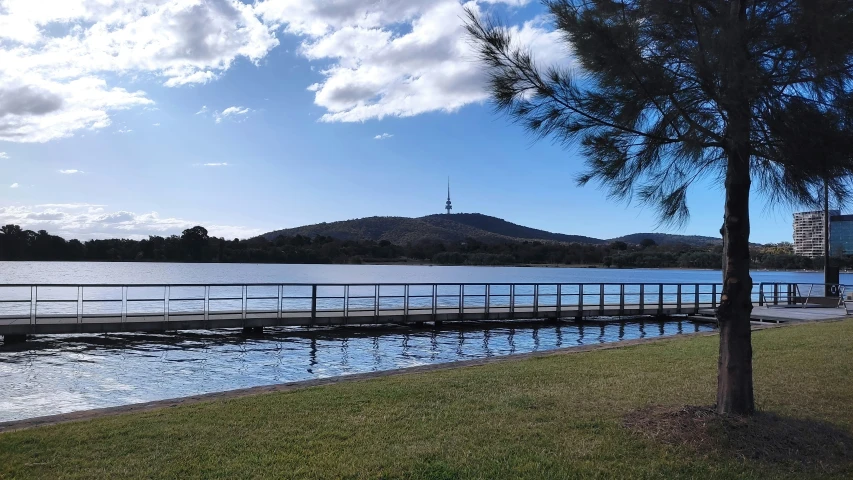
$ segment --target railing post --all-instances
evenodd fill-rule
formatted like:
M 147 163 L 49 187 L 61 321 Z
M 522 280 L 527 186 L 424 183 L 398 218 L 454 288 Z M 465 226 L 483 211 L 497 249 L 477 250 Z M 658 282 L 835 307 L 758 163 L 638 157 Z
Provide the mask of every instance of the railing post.
M 510 309 L 511 317 L 513 317 L 514 319 L 515 307 L 515 284 L 511 284 L 510 287 Z
M 464 317 L 464 300 L 465 296 L 464 289 L 465 284 L 460 284 L 459 287 L 459 318 L 461 321 Z
M 205 322 L 209 322 L 210 308 L 210 286 L 206 285 L 204 288 L 204 311 L 203 317 Z
M 38 290 L 38 286 L 32 286 L 31 289 L 30 321 L 31 325 L 37 324 L 37 316 Z
M 677 284 L 677 297 L 676 308 L 676 312 L 680 314 L 682 309 L 682 286 L 679 282 L 679 284 Z
M 695 284 L 695 293 L 694 304 L 695 302 L 694 310 L 694 314 L 698 314 L 700 301 L 700 296 L 699 294 L 700 286 L 699 284 Z
M 77 314 L 77 321 L 78 323 L 82 323 L 82 311 L 81 307 L 83 304 L 83 288 L 85 288 L 82 285 L 78 286 L 78 291 Z
M 644 288 L 645 284 L 641 283 L 639 287 L 639 314 L 641 315 L 644 313 L 645 301 L 644 295 L 645 297 Z
M 245 322 L 247 317 L 248 303 L 248 285 L 243 285 L 241 289 L 242 293 L 241 298 L 241 314 L 243 322 L 243 326 L 245 327 Z
M 787 285 L 787 304 L 789 305 L 793 303 L 794 289 L 794 288 L 793 284 L 789 283 Z
M 490 311 L 490 284 L 486 284 L 485 287 L 485 303 L 484 301 L 485 315 L 487 319 L 488 319 Z
M 578 315 L 579 317 L 583 317 L 584 304 L 584 293 L 583 288 L 584 284 L 580 283 L 582 284 L 578 284 L 578 308 L 579 312 Z
M 762 281 L 759 285 L 759 298 L 758 305 L 763 307 L 764 303 L 764 288 L 763 283 Z
M 281 319 L 282 317 L 283 290 L 283 285 L 277 285 L 277 319 Z
M 713 284 L 712 285 L 712 309 L 716 309 L 717 304 L 716 300 L 717 292 L 716 293 L 717 287 L 716 289 L 717 284 L 715 283 Z
M 774 287 L 774 305 L 778 305 L 778 283 L 774 283 L 773 285 Z
M 164 291 L 164 318 L 165 322 L 169 322 L 170 302 L 169 303 L 170 291 L 170 286 L 166 284 Z
M 317 314 L 317 286 L 315 283 L 312 287 L 312 291 L 311 312 L 311 319 L 315 321 Z M 377 296 L 378 294 L 378 284 L 377 286 Z M 378 301 L 377 303 L 377 309 L 378 307 Z
M 659 315 L 663 313 L 663 289 L 664 285 L 663 284 L 659 284 L 659 288 L 658 309 L 658 313 Z
M 126 322 L 126 316 L 127 310 L 126 306 L 127 300 L 127 285 L 121 287 L 122 296 L 121 307 L 121 321 L 122 323 Z
M 405 283 L 404 288 L 404 320 L 408 320 L 409 300 L 409 285 Z
M 559 319 L 561 318 L 562 302 L 562 284 L 557 284 L 557 291 L 556 314 L 556 318 Z
M 625 285 L 623 282 L 621 285 L 620 283 L 619 306 L 619 313 L 620 315 L 624 315 L 625 298 Z
M 437 294 L 437 285 L 433 283 L 432 288 L 432 310 L 433 320 L 435 320 L 435 317 L 437 313 L 437 303 L 438 299 Z
M 349 296 L 349 285 L 345 285 L 344 288 L 344 318 L 348 318 Z
M 605 303 L 605 287 L 604 283 L 600 283 L 599 308 L 599 314 L 603 316 L 604 315 Z
M 534 316 L 538 315 L 539 285 L 540 284 L 534 284 L 534 302 L 533 308 Z

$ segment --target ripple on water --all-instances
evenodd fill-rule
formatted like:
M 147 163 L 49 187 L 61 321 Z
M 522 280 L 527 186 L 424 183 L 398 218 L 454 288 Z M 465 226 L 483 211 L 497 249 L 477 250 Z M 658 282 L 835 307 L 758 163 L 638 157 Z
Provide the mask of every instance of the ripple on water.
M 262 336 L 247 337 L 232 331 L 183 332 L 175 335 L 129 334 L 117 335 L 61 335 L 37 337 L 22 346 L 0 347 L 0 421 L 6 421 L 272 384 L 455 361 L 547 350 L 559 348 L 712 330 L 713 326 L 685 321 L 671 320 L 660 322 L 634 322 L 543 325 L 530 323 L 481 325 L 450 325 L 440 329 L 369 328 L 320 330 L 294 329 L 275 329 Z

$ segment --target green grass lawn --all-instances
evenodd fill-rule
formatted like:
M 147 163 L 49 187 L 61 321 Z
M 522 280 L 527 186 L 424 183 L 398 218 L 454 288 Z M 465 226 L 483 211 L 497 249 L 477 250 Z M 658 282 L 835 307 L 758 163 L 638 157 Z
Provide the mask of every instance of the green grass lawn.
M 627 430 L 621 425 L 627 413 L 649 405 L 710 405 L 715 401 L 717 336 L 677 339 L 618 349 L 499 362 L 488 365 L 374 379 L 112 417 L 0 434 L 0 478 L 484 478 L 757 478 L 850 477 L 853 473 L 851 464 L 807 466 L 738 458 L 718 449 L 702 450 L 655 441 Z M 763 330 L 754 333 L 756 401 L 759 409 L 788 417 L 829 422 L 845 432 L 853 432 L 853 320 Z

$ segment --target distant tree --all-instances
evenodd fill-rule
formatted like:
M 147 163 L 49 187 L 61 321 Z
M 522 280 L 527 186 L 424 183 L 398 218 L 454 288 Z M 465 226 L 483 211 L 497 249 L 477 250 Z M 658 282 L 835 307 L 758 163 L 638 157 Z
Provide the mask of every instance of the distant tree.
M 205 254 L 208 249 L 209 239 L 208 232 L 203 226 L 196 226 L 182 231 L 181 242 L 192 259 L 197 260 L 205 259 Z
M 649 238 L 644 238 L 646 239 L 641 240 L 640 245 L 643 248 L 647 248 L 652 247 L 657 245 L 655 241 L 653 239 Z
M 610 244 L 609 247 L 612 250 L 617 250 L 622 251 L 627 250 L 628 247 L 626 242 L 620 241 L 615 241 Z
M 629 198 L 636 192 L 640 201 L 656 206 L 663 221 L 682 222 L 688 217 L 687 190 L 698 178 L 717 178 L 725 186 L 723 290 L 717 317 L 720 327 L 717 412 L 747 414 L 754 412 L 750 318 L 751 304 L 749 197 L 753 180 L 770 200 L 818 205 L 825 181 L 838 199 L 848 196 L 853 161 L 853 1 L 842 0 L 544 0 L 582 75 L 576 76 L 569 66 L 542 68 L 509 29 L 491 20 L 481 20 L 469 9 L 467 29 L 489 71 L 491 95 L 497 107 L 537 135 L 580 144 L 589 168 L 578 180 L 582 185 L 595 180 L 606 186 L 614 197 Z

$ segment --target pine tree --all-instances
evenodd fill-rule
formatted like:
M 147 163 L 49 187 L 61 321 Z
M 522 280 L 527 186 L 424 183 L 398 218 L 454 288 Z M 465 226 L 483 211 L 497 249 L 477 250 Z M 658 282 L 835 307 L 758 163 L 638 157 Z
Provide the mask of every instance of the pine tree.
M 468 10 L 467 30 L 490 74 L 489 92 L 497 107 L 536 135 L 554 138 L 566 144 L 579 143 L 587 166 L 578 180 L 581 185 L 594 181 L 607 187 L 614 198 L 637 199 L 656 208 L 662 221 L 680 223 L 689 216 L 687 194 L 690 186 L 703 177 L 721 181 L 725 192 L 723 268 L 723 291 L 717 314 L 720 330 L 717 403 L 718 413 L 751 414 L 754 410 L 750 321 L 752 282 L 749 271 L 749 202 L 752 183 L 771 202 L 820 205 L 825 181 L 832 195 L 840 201 L 848 196 L 853 165 L 853 0 L 546 0 L 546 5 L 576 66 L 539 66 L 530 50 L 517 42 L 510 30 L 493 19 L 483 18 Z

